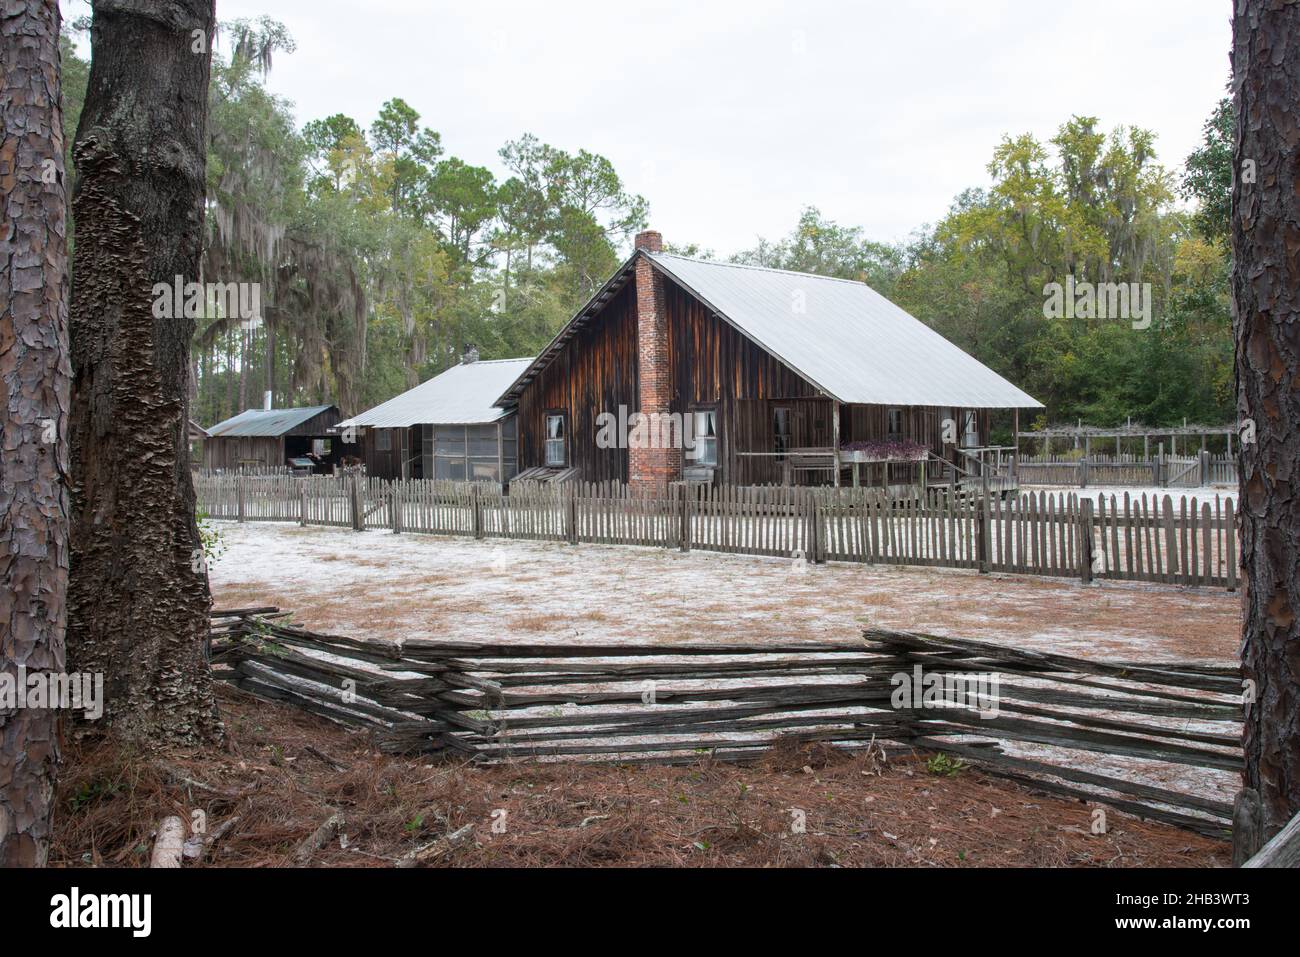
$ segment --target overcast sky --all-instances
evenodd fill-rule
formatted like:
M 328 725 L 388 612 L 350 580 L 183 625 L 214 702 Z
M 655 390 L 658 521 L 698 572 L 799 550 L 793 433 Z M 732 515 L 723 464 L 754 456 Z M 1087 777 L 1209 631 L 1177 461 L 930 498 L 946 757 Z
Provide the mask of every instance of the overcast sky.
M 801 206 L 816 205 L 828 216 L 882 241 L 905 240 L 915 228 L 939 218 L 962 188 L 987 185 L 986 163 L 1003 135 L 1030 131 L 1045 140 L 1072 114 L 1096 115 L 1107 129 L 1121 123 L 1152 128 L 1165 166 L 1180 166 L 1228 81 L 1229 0 L 743 0 L 659 0 L 649 3 L 482 0 L 216 0 L 222 20 L 269 14 L 286 23 L 297 43 L 297 52 L 276 59 L 268 86 L 293 102 L 299 122 L 342 111 L 367 126 L 384 100 L 399 95 L 422 114 L 422 122 L 441 133 L 447 153 L 501 172 L 496 150 L 525 131 L 566 150 L 585 148 L 609 157 L 631 190 L 648 198 L 652 224 L 672 243 L 696 242 L 723 255 L 791 230 Z M 84 0 L 64 0 L 65 13 L 83 14 Z

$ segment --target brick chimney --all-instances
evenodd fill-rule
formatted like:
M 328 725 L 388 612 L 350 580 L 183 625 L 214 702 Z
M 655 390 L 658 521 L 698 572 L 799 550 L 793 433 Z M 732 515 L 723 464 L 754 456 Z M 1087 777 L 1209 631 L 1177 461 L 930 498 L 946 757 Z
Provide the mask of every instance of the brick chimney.
M 663 278 L 646 256 L 639 256 L 635 264 L 639 389 L 639 412 L 647 415 L 668 414 L 673 390 L 669 362 L 667 320 L 664 310 Z M 681 477 L 682 453 L 681 448 L 629 448 L 629 483 L 636 491 L 656 491 L 666 489 L 667 485 Z M 646 231 L 637 235 L 634 244 L 637 251 L 656 252 L 662 251 L 662 235 L 655 231 Z
M 648 252 L 662 252 L 662 236 L 658 231 L 648 230 L 640 233 L 635 237 L 634 244 L 635 249 L 639 250 L 643 249 Z

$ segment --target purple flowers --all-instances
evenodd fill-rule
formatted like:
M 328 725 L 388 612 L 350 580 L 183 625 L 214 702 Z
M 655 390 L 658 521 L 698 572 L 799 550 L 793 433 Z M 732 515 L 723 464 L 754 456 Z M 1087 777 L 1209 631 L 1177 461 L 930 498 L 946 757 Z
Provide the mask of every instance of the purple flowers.
M 918 461 L 925 458 L 928 450 L 925 446 L 908 440 L 874 440 L 844 443 L 841 447 L 842 452 L 862 452 L 862 458 L 869 461 Z

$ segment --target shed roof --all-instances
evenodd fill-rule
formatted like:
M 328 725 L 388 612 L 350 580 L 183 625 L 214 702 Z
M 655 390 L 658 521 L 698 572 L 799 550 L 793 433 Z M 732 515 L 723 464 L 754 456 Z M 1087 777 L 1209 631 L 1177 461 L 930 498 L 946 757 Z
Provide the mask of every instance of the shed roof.
M 627 280 L 638 255 L 646 255 L 664 274 L 715 311 L 718 316 L 833 399 L 843 403 L 971 408 L 1042 408 L 1042 404 L 862 282 L 759 267 L 708 261 L 655 252 L 638 251 L 539 357 L 538 368 L 564 343 L 578 325 L 596 313 Z M 501 398 L 502 402 L 515 396 L 538 369 L 527 370 Z
M 369 410 L 340 423 L 338 427 L 404 428 L 420 424 L 482 424 L 494 422 L 506 414 L 505 409 L 494 407 L 494 402 L 532 362 L 532 358 L 484 360 L 459 364 L 415 387 Z
M 310 407 L 266 410 L 260 409 L 246 410 L 211 427 L 208 431 L 211 437 L 279 437 L 316 416 L 336 407 L 331 405 Z

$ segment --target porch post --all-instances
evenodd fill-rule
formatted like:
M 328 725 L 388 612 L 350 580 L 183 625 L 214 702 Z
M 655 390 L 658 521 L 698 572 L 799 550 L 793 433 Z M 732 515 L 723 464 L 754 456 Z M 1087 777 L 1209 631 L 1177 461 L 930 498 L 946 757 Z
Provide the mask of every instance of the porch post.
M 1013 409 L 1013 443 L 1014 449 L 1012 454 L 1011 467 L 1011 472 L 1012 486 L 1018 488 L 1019 463 L 1020 447 L 1020 413 L 1019 408 Z
M 832 425 L 833 461 L 834 473 L 833 486 L 840 487 L 841 458 L 840 447 L 840 415 L 841 407 L 839 401 L 832 401 Z

